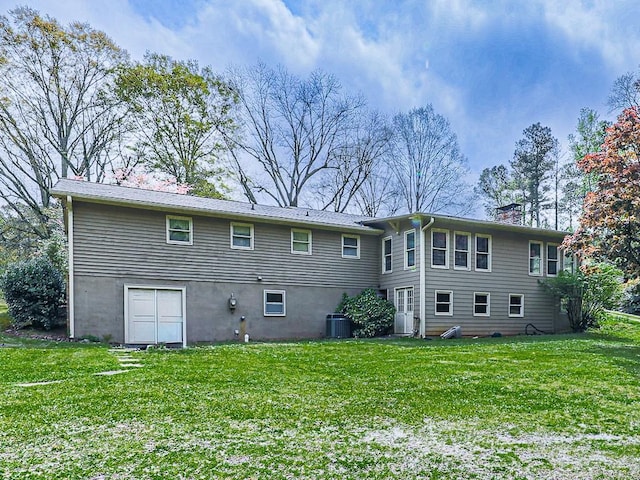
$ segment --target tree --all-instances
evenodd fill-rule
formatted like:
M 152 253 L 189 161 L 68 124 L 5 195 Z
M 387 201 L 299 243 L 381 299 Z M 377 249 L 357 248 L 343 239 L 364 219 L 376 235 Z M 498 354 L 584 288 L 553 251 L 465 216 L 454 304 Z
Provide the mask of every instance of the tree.
M 59 177 L 75 176 L 98 182 L 102 179 L 112 159 L 109 154 L 111 146 L 120 139 L 120 130 L 124 113 L 119 104 L 109 93 L 115 67 L 128 60 L 127 54 L 117 46 L 102 32 L 94 30 L 86 24 L 75 22 L 65 28 L 49 17 L 41 17 L 37 11 L 22 6 L 10 12 L 10 17 L 0 16 L 0 74 L 2 78 L 0 85 L 0 198 L 13 209 L 13 214 L 31 227 L 32 233 L 44 238 L 49 235 L 45 210 L 50 206 L 49 190 Z
M 336 78 L 321 71 L 315 71 L 305 80 L 289 73 L 283 68 L 272 69 L 263 64 L 248 69 L 231 71 L 229 75 L 229 83 L 240 98 L 238 115 L 242 130 L 235 138 L 227 138 L 236 167 L 238 180 L 246 197 L 256 204 L 258 196 L 264 195 L 280 206 L 296 206 L 314 201 L 314 186 L 331 185 L 330 199 L 323 206 L 344 211 L 351 191 L 366 177 L 371 165 L 370 153 L 377 155 L 377 140 L 373 142 L 371 151 L 363 155 L 362 145 L 358 140 L 356 120 L 365 114 L 365 103 L 361 98 L 344 95 L 341 86 Z M 353 178 L 357 178 L 356 184 L 351 185 Z M 252 165 L 246 157 L 255 160 Z
M 496 219 L 496 209 L 518 201 L 514 187 L 514 183 L 510 173 L 507 167 L 503 165 L 486 168 L 481 172 L 477 186 L 474 188 L 474 192 L 482 199 L 487 217 L 492 219 Z
M 549 187 L 547 181 L 551 176 L 555 162 L 553 158 L 553 153 L 559 143 L 552 135 L 549 127 L 543 127 L 539 122 L 526 128 L 523 132 L 524 138 L 516 142 L 516 148 L 511 165 L 516 183 L 523 194 L 525 209 L 529 214 L 528 224 L 540 227 L 541 223 L 541 213 L 548 199 L 547 194 Z
M 200 69 L 196 61 L 176 61 L 165 55 L 146 53 L 143 63 L 122 68 L 116 81 L 118 97 L 130 106 L 132 111 L 131 120 L 135 128 L 135 154 L 149 169 L 174 178 L 177 183 L 189 185 L 195 195 L 221 197 L 225 187 L 223 180 L 227 173 L 220 166 L 219 158 L 225 150 L 222 130 L 229 136 L 235 127 L 230 113 L 236 98 L 231 89 L 207 67 Z
M 465 158 L 460 151 L 455 133 L 451 129 L 449 122 L 441 115 L 435 113 L 431 105 L 396 115 L 393 120 L 394 133 L 391 162 L 394 167 L 398 193 L 404 201 L 406 209 L 410 212 L 444 212 L 452 214 L 462 214 L 471 210 L 470 189 L 463 179 L 468 171 Z
M 602 260 L 609 260 L 619 267 L 629 276 L 638 276 L 640 272 L 640 123 L 639 107 L 625 109 L 614 125 L 608 128 L 602 150 L 585 156 L 579 163 L 579 167 L 588 175 L 595 175 L 597 179 L 596 189 L 586 195 L 583 213 L 580 220 L 580 226 L 572 236 L 565 241 L 565 246 L 585 257 L 592 257 Z
M 640 106 L 640 72 L 636 74 L 629 72 L 615 79 L 608 100 L 608 104 L 610 108 L 610 111 L 619 111 L 628 108 Z

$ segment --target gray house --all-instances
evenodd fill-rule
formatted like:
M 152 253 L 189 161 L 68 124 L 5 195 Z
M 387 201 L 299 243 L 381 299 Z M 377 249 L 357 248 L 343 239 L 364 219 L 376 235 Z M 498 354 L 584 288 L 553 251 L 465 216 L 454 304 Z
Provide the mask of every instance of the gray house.
M 529 323 L 548 333 L 566 329 L 566 319 L 557 303 L 541 289 L 538 280 L 572 266 L 571 257 L 564 258 L 558 247 L 565 233 L 513 225 L 421 213 L 387 218 L 374 218 L 300 208 L 282 208 L 61 179 L 52 191 L 65 205 L 69 245 L 69 331 L 71 338 L 92 335 L 130 344 L 189 343 L 228 340 L 248 332 L 255 339 L 308 338 L 324 336 L 326 314 L 332 312 L 345 292 L 351 295 L 372 287 L 397 305 L 395 332 L 399 334 L 438 335 L 453 325 L 461 325 L 464 335 L 521 334 Z

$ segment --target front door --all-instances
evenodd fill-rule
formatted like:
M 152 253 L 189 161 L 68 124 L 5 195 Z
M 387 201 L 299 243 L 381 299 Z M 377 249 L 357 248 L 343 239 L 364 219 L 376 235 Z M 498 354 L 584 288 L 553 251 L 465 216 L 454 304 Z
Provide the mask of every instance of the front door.
M 413 316 L 413 287 L 407 287 L 403 288 L 399 288 L 395 290 L 395 300 L 396 312 L 394 334 L 413 334 L 413 325 L 414 321 Z
M 132 288 L 126 287 L 126 318 L 125 343 L 134 344 L 183 343 L 184 316 L 183 299 L 184 290 L 178 289 Z

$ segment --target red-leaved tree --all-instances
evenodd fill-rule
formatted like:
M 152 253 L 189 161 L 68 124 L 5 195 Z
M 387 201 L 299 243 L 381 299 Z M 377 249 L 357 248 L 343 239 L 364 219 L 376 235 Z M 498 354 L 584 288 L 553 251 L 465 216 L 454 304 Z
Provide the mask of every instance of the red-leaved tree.
M 615 124 L 608 128 L 602 150 L 585 156 L 577 165 L 587 174 L 594 174 L 598 178 L 596 190 L 587 194 L 579 227 L 573 236 L 567 238 L 564 244 L 566 248 L 583 256 L 613 262 L 631 278 L 640 275 L 640 108 L 634 107 L 623 111 Z

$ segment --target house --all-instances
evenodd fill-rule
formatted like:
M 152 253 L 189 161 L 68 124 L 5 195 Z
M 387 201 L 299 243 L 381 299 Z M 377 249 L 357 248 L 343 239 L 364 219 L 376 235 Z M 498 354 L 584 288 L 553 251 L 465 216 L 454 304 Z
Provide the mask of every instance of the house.
M 51 192 L 65 204 L 69 249 L 69 331 L 71 338 L 92 335 L 130 344 L 189 343 L 229 340 L 247 333 L 255 339 L 308 338 L 324 336 L 326 315 L 334 310 L 344 293 L 353 295 L 367 288 L 375 288 L 397 305 L 395 332 L 401 334 L 438 335 L 453 325 L 461 325 L 464 335 L 523 334 L 527 323 L 550 333 L 567 327 L 559 305 L 541 289 L 538 281 L 572 265 L 557 248 L 565 235 L 561 232 L 423 213 L 377 218 L 299 208 L 283 208 L 62 179 Z

